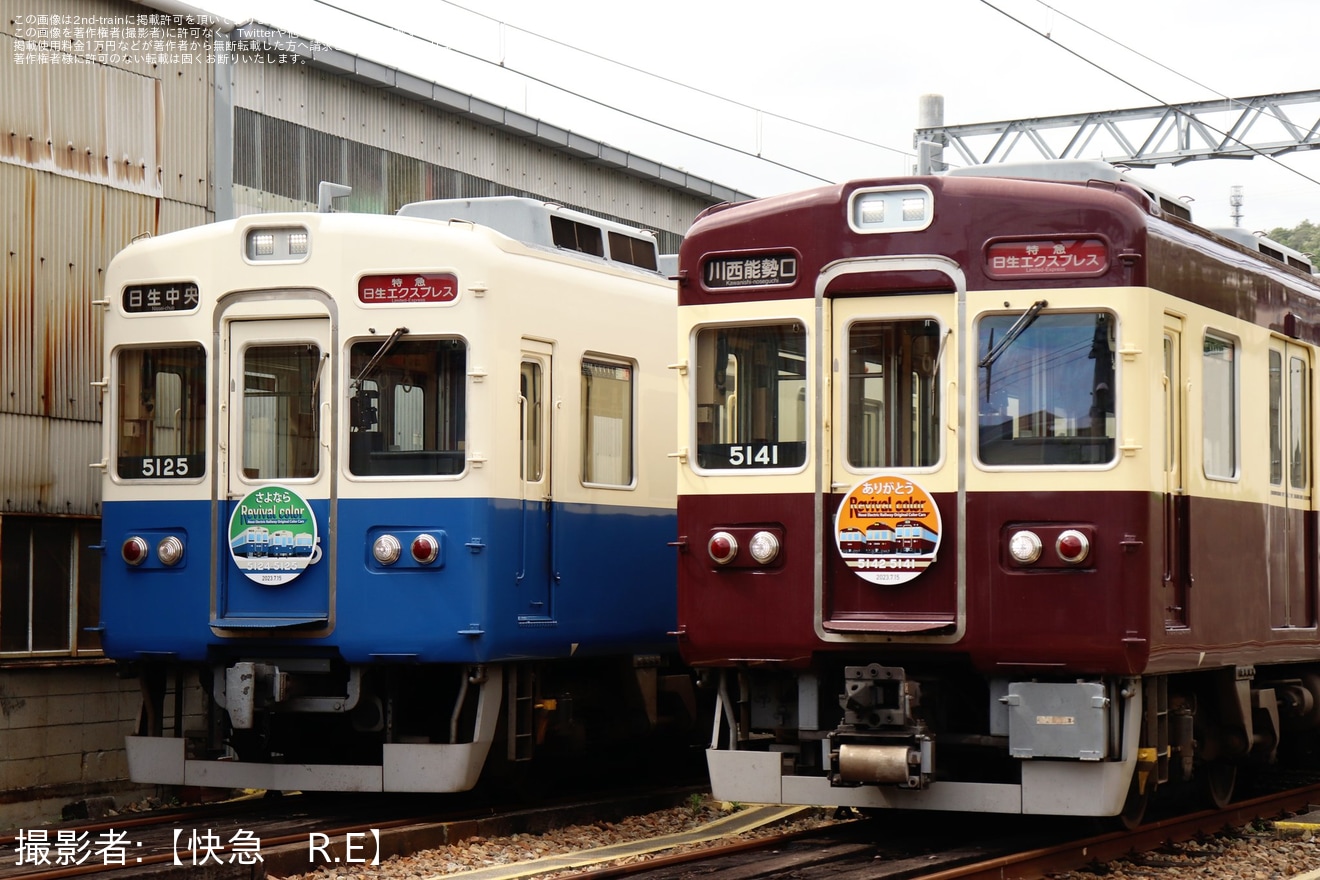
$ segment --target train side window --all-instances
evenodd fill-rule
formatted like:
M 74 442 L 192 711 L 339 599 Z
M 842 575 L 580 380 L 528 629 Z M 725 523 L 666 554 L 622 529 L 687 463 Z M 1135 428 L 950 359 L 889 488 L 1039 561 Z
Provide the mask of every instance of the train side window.
M 1216 479 L 1236 479 L 1238 475 L 1238 414 L 1236 358 L 1236 344 L 1230 339 L 1207 332 L 1203 341 L 1202 380 L 1203 392 L 1203 466 L 1206 477 Z
M 1291 488 L 1304 489 L 1309 487 L 1310 441 L 1308 427 L 1310 422 L 1309 405 L 1309 368 L 1305 359 L 1292 356 L 1289 360 L 1289 447 L 1291 458 L 1289 471 Z
M 1269 368 L 1269 386 L 1268 391 L 1269 427 L 1270 483 L 1275 486 L 1283 484 L 1283 404 L 1282 353 L 1271 349 L 1268 354 Z
M 634 425 L 633 408 L 634 390 L 632 365 L 595 360 L 583 360 L 581 367 L 582 421 L 582 482 L 589 485 L 630 486 L 634 479 Z
M 937 376 L 941 337 L 939 324 L 933 320 L 921 320 L 857 322 L 849 329 L 846 416 L 848 463 L 856 468 L 904 467 L 929 467 L 937 463 L 940 451 L 940 384 Z
M 1110 464 L 1116 453 L 1115 363 L 1116 317 L 1110 312 L 1093 312 L 985 315 L 978 323 L 977 349 L 981 356 L 976 393 L 979 417 L 978 445 L 981 464 L 993 466 L 1065 466 Z
M 174 347 L 120 350 L 117 355 L 116 473 L 122 479 L 198 479 L 205 473 L 206 355 L 201 345 L 181 345 Z
M 1269 428 L 1270 484 L 1276 486 L 1283 486 L 1285 470 L 1288 475 L 1288 486 L 1293 489 L 1305 489 L 1309 487 L 1309 473 L 1310 443 L 1308 427 L 1309 423 L 1309 364 L 1305 358 L 1289 354 L 1286 383 L 1284 375 L 1284 351 L 1272 349 L 1268 352 L 1269 366 L 1269 383 L 1268 392 Z
M 359 476 L 446 476 L 462 474 L 465 469 L 466 382 L 466 344 L 460 339 L 407 339 L 396 342 L 379 359 L 380 341 L 372 339 L 354 343 L 350 349 L 350 397 L 349 472 Z

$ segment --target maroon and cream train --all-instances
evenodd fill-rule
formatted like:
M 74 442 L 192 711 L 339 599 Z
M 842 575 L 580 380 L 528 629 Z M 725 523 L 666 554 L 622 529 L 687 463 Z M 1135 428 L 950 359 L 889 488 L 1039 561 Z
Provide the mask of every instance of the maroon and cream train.
M 720 717 L 708 755 L 714 793 L 725 800 L 1139 818 L 1152 791 L 1198 782 L 1214 802 L 1230 799 L 1240 766 L 1277 760 L 1320 730 L 1313 371 L 1320 334 L 1320 287 L 1300 254 L 1193 226 L 1182 203 L 1159 196 L 1102 162 L 857 182 L 707 210 L 690 229 L 680 253 L 679 641 L 687 661 L 718 672 Z M 857 541 L 877 521 L 894 527 L 886 545 Z

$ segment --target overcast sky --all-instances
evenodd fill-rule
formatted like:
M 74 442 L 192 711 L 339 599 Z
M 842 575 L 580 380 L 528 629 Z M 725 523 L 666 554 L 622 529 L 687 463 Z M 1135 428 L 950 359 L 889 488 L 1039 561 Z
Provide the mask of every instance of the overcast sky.
M 921 94 L 943 95 L 945 122 L 952 125 L 1320 89 L 1315 43 L 1320 29 L 1320 2 L 1306 0 L 1180 0 L 1111 0 L 1103 4 L 1073 0 L 826 0 L 791 3 L 673 0 L 649 5 L 608 0 L 433 0 L 425 2 L 194 0 L 196 6 L 239 21 L 254 19 L 373 59 L 755 196 L 854 178 L 905 174 L 915 162 L 912 144 Z M 1197 221 L 1208 226 L 1231 226 L 1230 187 L 1243 186 L 1243 226 L 1253 230 L 1320 221 L 1320 150 L 1271 159 L 1205 161 L 1133 172 L 1173 195 L 1190 197 Z M 1317 124 L 1317 104 L 1290 108 L 1292 121 L 1307 129 Z M 1252 133 L 1282 136 L 1278 127 Z M 1037 158 L 1024 149 L 1013 158 Z

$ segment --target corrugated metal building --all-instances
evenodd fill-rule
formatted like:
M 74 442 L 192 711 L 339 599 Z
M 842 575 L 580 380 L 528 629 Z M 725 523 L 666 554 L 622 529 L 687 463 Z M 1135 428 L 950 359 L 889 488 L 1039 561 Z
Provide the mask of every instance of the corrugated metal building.
M 357 56 L 319 47 L 304 38 L 254 23 L 239 27 L 227 37 L 240 45 L 269 47 L 267 53 L 246 52 L 232 67 L 233 168 L 229 182 L 217 168 L 217 211 L 221 214 L 276 210 L 315 208 L 318 181 L 327 180 L 352 185 L 354 193 L 336 206 L 342 211 L 393 212 L 406 202 L 434 198 L 522 195 L 546 200 L 658 232 L 662 252 L 677 252 L 677 243 L 699 210 L 712 204 L 747 197 L 712 182 Z M 274 61 L 297 56 L 295 63 L 251 63 L 256 60 Z
M 100 796 L 133 797 L 121 745 L 138 717 L 137 681 L 121 677 L 98 653 L 100 377 L 102 274 L 111 257 L 137 235 L 156 235 L 238 214 L 316 207 L 318 182 L 326 179 L 354 187 L 336 209 L 388 213 L 415 199 L 496 194 L 529 195 L 655 230 L 669 253 L 701 208 L 742 194 L 380 64 L 252 24 L 218 36 L 201 10 L 165 0 L 141 4 L 124 0 L 0 0 L 0 506 L 0 828 L 51 821 L 65 804 Z

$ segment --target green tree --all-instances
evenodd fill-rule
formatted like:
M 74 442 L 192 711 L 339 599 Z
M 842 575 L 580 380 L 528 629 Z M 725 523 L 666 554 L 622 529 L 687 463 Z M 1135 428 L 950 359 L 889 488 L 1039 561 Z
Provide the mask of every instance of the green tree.
M 1304 220 L 1297 226 L 1290 229 L 1282 227 L 1271 229 L 1268 234 L 1269 238 L 1303 253 L 1311 254 L 1315 260 L 1320 260 L 1320 227 L 1308 220 Z

